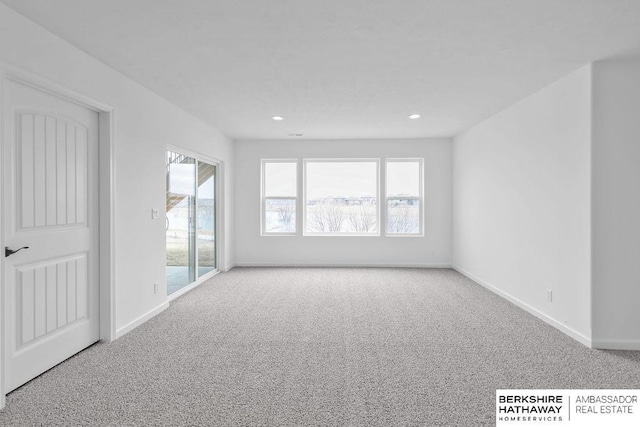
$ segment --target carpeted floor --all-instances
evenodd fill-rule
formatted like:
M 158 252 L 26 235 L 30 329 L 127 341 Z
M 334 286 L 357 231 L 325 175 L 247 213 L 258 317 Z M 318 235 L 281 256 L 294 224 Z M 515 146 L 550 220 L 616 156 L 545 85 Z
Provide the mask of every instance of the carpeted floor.
M 640 352 L 591 350 L 455 272 L 447 269 L 237 269 L 220 275 L 174 302 L 165 312 L 111 344 L 96 344 L 7 396 L 7 406 L 0 416 L 0 425 L 182 425 L 365 426 L 438 425 L 473 426 L 494 424 L 496 388 L 640 388 Z

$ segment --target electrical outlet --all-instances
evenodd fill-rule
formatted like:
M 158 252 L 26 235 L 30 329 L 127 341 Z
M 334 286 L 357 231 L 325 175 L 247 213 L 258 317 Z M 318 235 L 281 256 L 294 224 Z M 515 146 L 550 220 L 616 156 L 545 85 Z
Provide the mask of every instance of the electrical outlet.
M 156 281 L 153 285 L 154 294 L 157 294 L 158 292 L 159 285 Z
M 152 209 L 151 212 L 151 218 L 153 219 L 157 219 L 158 217 L 158 209 Z
M 548 302 L 552 302 L 553 300 L 552 290 L 548 289 L 546 291 L 546 298 Z

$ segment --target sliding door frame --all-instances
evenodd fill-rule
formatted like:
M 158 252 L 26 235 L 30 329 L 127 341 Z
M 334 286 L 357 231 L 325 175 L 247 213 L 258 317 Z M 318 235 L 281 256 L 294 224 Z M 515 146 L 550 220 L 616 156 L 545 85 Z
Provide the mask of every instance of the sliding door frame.
M 224 259 L 224 216 L 224 196 L 223 192 L 224 186 L 224 167 L 222 161 L 208 156 L 173 145 L 166 145 L 165 156 L 166 159 L 166 151 L 170 151 L 193 158 L 195 160 L 196 168 L 195 196 L 196 204 L 196 213 L 194 218 L 195 224 L 195 280 L 175 292 L 167 296 L 167 300 L 170 301 L 178 297 L 191 290 L 220 272 L 222 263 Z M 214 199 L 214 234 L 215 268 L 209 272 L 200 277 L 198 275 L 198 252 L 199 250 L 197 242 L 198 219 L 197 217 L 198 183 L 197 179 L 198 167 L 198 161 L 215 166 Z M 165 266 L 165 284 L 166 282 L 166 264 Z M 166 233 L 165 235 L 165 251 L 166 249 Z

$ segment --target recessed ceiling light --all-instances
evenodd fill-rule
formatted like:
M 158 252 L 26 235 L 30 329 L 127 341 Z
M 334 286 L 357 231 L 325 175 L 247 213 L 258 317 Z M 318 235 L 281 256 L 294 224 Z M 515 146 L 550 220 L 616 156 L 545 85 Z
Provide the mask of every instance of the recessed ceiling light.
M 282 121 L 284 118 L 281 116 L 273 116 L 272 119 L 276 121 Z
M 410 119 L 417 119 L 421 117 L 421 115 L 419 114 L 412 114 L 407 117 Z

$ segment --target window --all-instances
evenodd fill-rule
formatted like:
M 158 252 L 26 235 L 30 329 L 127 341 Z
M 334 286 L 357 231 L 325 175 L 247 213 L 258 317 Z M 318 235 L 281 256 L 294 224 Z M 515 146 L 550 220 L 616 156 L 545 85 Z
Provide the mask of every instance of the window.
M 298 173 L 298 159 L 262 160 L 262 235 L 299 235 L 301 228 L 303 236 L 424 236 L 423 158 L 384 159 L 385 164 L 384 175 L 380 170 L 380 159 L 304 159 L 302 174 Z M 298 218 L 302 218 L 303 225 L 298 228 Z M 297 215 L 301 208 L 302 216 Z
M 422 235 L 422 159 L 389 159 L 386 163 L 386 212 L 387 224 L 386 231 L 388 235 Z
M 304 207 L 305 211 L 304 230 L 304 235 L 379 235 L 378 182 L 378 175 L 379 163 L 377 159 L 315 160 L 304 161 Z
M 297 160 L 262 160 L 262 230 L 263 234 L 296 234 L 296 229 L 297 179 Z

